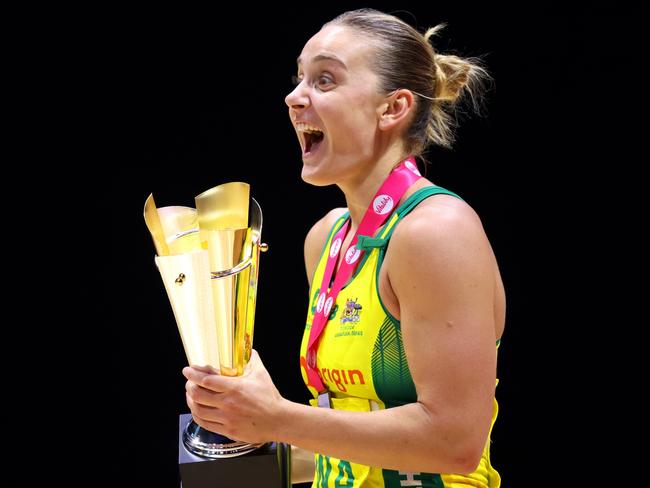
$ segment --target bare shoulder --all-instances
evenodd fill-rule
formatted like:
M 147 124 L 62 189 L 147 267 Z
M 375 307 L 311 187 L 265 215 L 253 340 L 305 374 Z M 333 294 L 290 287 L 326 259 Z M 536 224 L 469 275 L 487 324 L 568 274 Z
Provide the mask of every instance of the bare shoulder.
M 304 245 L 304 252 L 305 264 L 308 280 L 310 284 L 316 266 L 324 244 L 330 231 L 336 220 L 342 216 L 348 210 L 345 208 L 335 208 L 329 212 L 314 224 L 307 234 Z
M 338 218 L 339 218 L 348 210 L 345 208 L 335 208 L 330 211 L 313 225 L 307 234 L 305 241 L 305 249 L 312 250 L 311 247 L 316 247 L 319 254 L 332 227 Z
M 391 246 L 395 245 L 399 247 L 406 245 L 414 249 L 422 247 L 426 248 L 439 241 L 455 241 L 456 245 L 466 243 L 470 241 L 484 241 L 486 237 L 480 218 L 470 205 L 455 197 L 448 195 L 438 195 L 432 198 L 425 199 L 396 226 L 391 241 Z M 460 238 L 464 242 L 457 242 Z
M 490 274 L 493 267 L 494 256 L 479 216 L 466 202 L 449 195 L 439 195 L 423 201 L 396 226 L 388 249 L 387 262 L 390 263 L 389 274 L 393 275 L 400 270 L 409 270 L 410 280 L 417 274 L 444 277 L 462 270 L 473 270 L 475 275 Z
M 406 323 L 418 323 L 418 317 L 430 317 L 434 323 L 437 316 L 442 322 L 464 322 L 470 317 L 473 324 L 486 324 L 485 330 L 492 331 L 491 340 L 502 336 L 505 314 L 505 295 L 495 256 L 479 216 L 466 202 L 449 195 L 438 195 L 425 200 L 397 224 L 388 247 L 385 260 L 387 284 L 383 289 L 387 298 L 392 300 L 393 308 Z

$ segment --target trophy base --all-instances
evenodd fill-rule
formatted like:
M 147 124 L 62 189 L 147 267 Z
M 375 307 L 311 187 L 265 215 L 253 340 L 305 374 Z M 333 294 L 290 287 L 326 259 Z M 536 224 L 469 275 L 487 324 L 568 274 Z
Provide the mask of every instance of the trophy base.
M 254 444 L 233 440 L 225 436 L 203 429 L 191 419 L 187 426 L 183 432 L 183 442 L 186 448 L 195 455 L 215 459 L 227 458 L 234 457 L 246 454 L 262 446 L 264 444 Z
M 272 488 L 291 488 L 290 464 L 291 447 L 282 443 L 270 443 L 248 448 L 247 454 L 243 452 L 217 457 L 208 457 L 196 454 L 187 448 L 185 441 L 188 429 L 192 424 L 198 427 L 192 420 L 191 414 L 182 414 L 179 419 L 179 469 L 183 488 L 208 488 L 236 486 L 240 488 L 257 487 L 262 486 Z M 216 438 L 207 437 L 211 444 Z M 218 437 L 234 443 L 223 436 Z M 201 428 L 202 432 L 212 433 Z

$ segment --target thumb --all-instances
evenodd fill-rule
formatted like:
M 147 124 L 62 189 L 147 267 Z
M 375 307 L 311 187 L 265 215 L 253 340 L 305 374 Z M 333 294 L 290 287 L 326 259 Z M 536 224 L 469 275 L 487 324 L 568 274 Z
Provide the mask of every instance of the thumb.
M 263 364 L 260 357 L 258 353 L 254 348 L 251 352 L 251 356 L 249 361 L 246 365 L 244 370 L 246 375 L 247 374 L 258 367 L 258 365 L 262 365 L 263 368 Z

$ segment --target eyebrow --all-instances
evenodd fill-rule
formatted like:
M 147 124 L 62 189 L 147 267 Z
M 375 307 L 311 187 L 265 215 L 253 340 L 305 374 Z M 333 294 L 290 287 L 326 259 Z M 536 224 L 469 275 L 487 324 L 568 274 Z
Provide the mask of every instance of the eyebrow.
M 331 55 L 319 54 L 314 57 L 312 61 L 314 62 L 325 61 L 333 61 L 338 64 L 342 66 L 343 68 L 347 70 L 347 67 L 344 62 L 337 57 L 333 55 Z M 301 57 L 297 57 L 297 63 L 299 66 L 302 62 Z

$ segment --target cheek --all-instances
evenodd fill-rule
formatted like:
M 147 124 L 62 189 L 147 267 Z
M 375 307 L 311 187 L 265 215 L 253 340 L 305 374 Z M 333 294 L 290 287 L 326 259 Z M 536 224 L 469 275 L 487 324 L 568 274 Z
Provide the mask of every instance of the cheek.
M 376 120 L 368 111 L 361 108 L 352 106 L 341 112 L 329 118 L 331 125 L 330 134 L 332 135 L 333 143 L 350 142 L 361 142 L 373 137 L 376 131 Z

